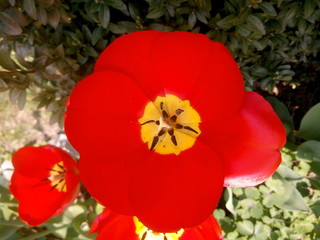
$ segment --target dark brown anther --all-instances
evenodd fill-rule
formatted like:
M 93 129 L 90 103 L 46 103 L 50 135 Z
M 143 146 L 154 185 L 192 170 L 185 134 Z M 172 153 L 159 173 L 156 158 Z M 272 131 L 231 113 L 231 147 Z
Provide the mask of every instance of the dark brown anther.
M 175 136 L 173 135 L 172 134 L 171 139 L 172 143 L 176 146 L 177 146 L 177 141 Z
M 63 178 L 61 179 L 60 179 L 58 183 L 52 186 L 50 190 L 48 191 L 51 191 L 55 188 L 63 181 L 64 181 L 64 178 Z
M 181 113 L 185 111 L 182 109 L 176 109 L 175 113 L 176 113 L 177 116 L 181 114 Z
M 142 236 L 141 240 L 145 240 L 147 235 L 147 231 L 146 230 Z
M 150 120 L 148 121 L 147 121 L 141 124 L 141 126 L 149 123 L 155 122 L 155 120 Z
M 162 110 L 163 119 L 164 117 L 165 119 L 169 117 L 168 113 L 164 110 Z
M 184 126 L 180 124 L 176 124 L 175 127 L 177 129 L 183 129 Z
M 153 139 L 153 140 L 150 150 L 151 151 L 154 149 L 157 144 L 159 140 L 159 136 L 155 136 Z
M 192 128 L 188 126 L 184 126 L 184 129 L 191 131 L 197 134 L 198 134 L 198 132 Z
M 174 114 L 171 118 L 170 116 L 170 120 L 174 122 L 176 122 L 177 118 L 176 114 L 175 116 Z
M 165 129 L 161 129 L 158 134 L 158 136 L 161 136 L 165 134 L 166 132 L 166 130 Z
M 160 109 L 163 110 L 163 102 L 160 102 Z
M 163 237 L 164 240 L 168 240 L 165 234 L 164 235 L 164 239 Z
M 160 121 L 158 119 L 155 123 L 158 125 L 160 125 Z
M 172 136 L 174 133 L 174 129 L 172 128 L 168 130 L 169 135 Z

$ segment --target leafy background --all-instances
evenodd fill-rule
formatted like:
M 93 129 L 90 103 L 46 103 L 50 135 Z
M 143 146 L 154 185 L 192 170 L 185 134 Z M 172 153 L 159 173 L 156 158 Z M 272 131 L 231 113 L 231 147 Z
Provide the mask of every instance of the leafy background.
M 0 239 L 71 239 L 91 239 L 95 237 L 86 234 L 90 224 L 101 208 L 88 195 L 84 189 L 78 199 L 64 214 L 37 227 L 29 227 L 17 218 L 17 203 L 8 191 L 8 180 L 4 177 L 10 169 L 2 164 L 10 160 L 11 154 L 19 148 L 27 144 L 44 144 L 60 135 L 66 99 L 77 82 L 90 73 L 100 52 L 117 37 L 134 31 L 152 29 L 168 31 L 191 31 L 205 34 L 215 41 L 220 41 L 228 47 L 241 69 L 247 89 L 259 92 L 270 102 L 286 127 L 288 143 L 282 150 L 283 162 L 273 177 L 257 187 L 242 189 L 226 189 L 217 209 L 214 214 L 221 224 L 226 239 L 320 239 L 320 84 L 319 80 L 320 18 L 320 0 L 272 0 L 268 1 L 256 0 L 228 0 L 224 1 L 192 0 L 87 0 L 0 0 L 0 152 L 1 173 L 0 178 Z

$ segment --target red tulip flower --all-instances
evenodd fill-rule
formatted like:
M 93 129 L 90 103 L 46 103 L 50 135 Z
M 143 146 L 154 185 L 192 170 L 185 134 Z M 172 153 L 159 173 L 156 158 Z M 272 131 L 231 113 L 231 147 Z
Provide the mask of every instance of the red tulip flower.
M 83 182 L 93 197 L 110 209 L 124 215 L 135 216 L 149 228 L 157 232 L 174 232 L 182 228 L 191 228 L 197 226 L 210 216 L 219 201 L 223 186 L 238 187 L 254 186 L 262 182 L 276 170 L 281 161 L 279 149 L 285 144 L 285 130 L 269 103 L 256 93 L 244 91 L 243 81 L 239 68 L 226 48 L 220 43 L 211 41 L 205 35 L 185 32 L 142 31 L 126 35 L 114 41 L 100 56 L 95 66 L 94 72 L 79 83 L 71 94 L 66 112 L 65 127 L 68 139 L 80 153 L 80 169 Z
M 10 183 L 10 191 L 19 202 L 19 206 L 18 210 L 20 218 L 28 224 L 33 226 L 38 225 L 46 221 L 54 215 L 60 214 L 67 206 L 71 204 L 78 195 L 80 182 L 78 169 L 75 161 L 68 153 L 61 149 L 50 145 L 38 147 L 26 146 L 14 153 L 12 159 L 14 170 Z
M 182 229 L 177 232 L 173 233 L 160 233 L 154 232 L 143 225 L 136 217 L 121 215 L 106 209 L 94 220 L 89 233 L 99 233 L 95 240 L 102 240 L 106 239 L 111 240 L 219 240 L 223 239 L 221 229 L 219 225 L 212 215 L 206 219 L 203 223 L 198 226 L 194 228 L 188 229 Z

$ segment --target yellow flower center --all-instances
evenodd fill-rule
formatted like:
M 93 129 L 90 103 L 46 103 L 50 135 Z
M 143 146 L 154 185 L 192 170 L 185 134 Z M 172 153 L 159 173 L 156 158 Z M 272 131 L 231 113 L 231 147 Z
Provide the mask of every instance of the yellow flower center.
M 55 164 L 51 170 L 50 168 L 50 175 L 48 179 L 49 180 L 51 181 L 51 186 L 52 186 L 51 190 L 55 188 L 56 189 L 60 192 L 66 192 L 67 190 L 66 182 L 65 177 L 66 171 L 64 167 L 63 161 L 59 161 L 61 162 Z
M 166 94 L 165 97 L 158 96 L 154 102 L 150 102 L 146 105 L 143 116 L 139 120 L 141 127 L 141 137 L 143 142 L 148 144 L 149 149 L 161 154 L 180 154 L 180 152 L 190 148 L 194 145 L 196 139 L 200 134 L 199 123 L 201 122 L 201 118 L 197 112 L 190 104 L 189 100 L 182 100 L 171 94 Z
M 136 227 L 136 229 L 135 233 L 138 235 L 140 240 L 179 240 L 179 238 L 183 235 L 184 231 L 185 230 L 181 229 L 178 232 L 174 233 L 161 233 L 155 232 L 149 229 L 141 223 L 138 219 L 139 218 L 134 217 L 134 223 Z

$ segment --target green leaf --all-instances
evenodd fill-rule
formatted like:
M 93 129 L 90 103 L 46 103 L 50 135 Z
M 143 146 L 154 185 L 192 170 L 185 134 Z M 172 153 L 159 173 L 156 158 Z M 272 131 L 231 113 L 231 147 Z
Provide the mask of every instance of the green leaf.
M 239 222 L 237 224 L 237 230 L 238 230 L 240 234 L 245 235 L 252 235 L 254 232 L 254 227 L 253 223 L 247 220 L 243 220 L 245 221 Z
M 109 28 L 112 33 L 117 34 L 122 34 L 126 33 L 126 29 L 118 24 L 115 24 L 111 22 L 109 24 Z
M 99 21 L 101 25 L 103 28 L 107 28 L 109 24 L 110 20 L 110 11 L 108 6 L 106 5 L 102 5 L 99 10 Z
M 151 19 L 157 19 L 163 16 L 165 12 L 166 11 L 162 8 L 158 9 L 160 8 L 158 8 L 153 10 L 147 14 L 146 18 Z
M 304 199 L 298 190 L 281 176 L 281 175 L 276 172 L 275 172 L 273 176 L 274 179 L 276 179 L 280 180 L 284 189 L 284 192 L 279 196 L 281 196 L 283 201 L 282 203 L 277 205 L 280 208 L 294 211 L 309 212 L 309 209 Z
M 0 92 L 2 92 L 8 90 L 9 87 L 5 81 L 0 77 Z
M 310 140 L 303 143 L 298 147 L 297 152 L 297 158 L 300 160 L 308 160 L 320 162 L 320 141 Z
M 48 14 L 48 21 L 51 26 L 56 29 L 58 27 L 60 20 L 60 11 L 56 8 L 52 9 Z
M 41 24 L 46 25 L 48 21 L 48 16 L 47 11 L 44 7 L 40 6 L 38 9 L 38 19 Z
M 21 28 L 17 23 L 10 15 L 5 12 L 0 12 L 0 30 L 9 35 L 19 35 L 22 33 L 22 29 Z
M 286 128 L 287 135 L 291 132 L 292 132 L 294 128 L 293 121 L 288 109 L 285 104 L 280 101 L 276 98 L 272 96 L 267 96 L 266 99 L 272 106 L 274 110 L 283 123 Z
M 234 19 L 237 18 L 233 15 L 228 15 L 228 16 L 218 21 L 216 24 L 220 27 L 226 30 L 227 30 L 234 26 Z
M 23 0 L 23 8 L 29 16 L 35 20 L 37 20 L 37 13 L 36 9 L 35 2 L 34 0 Z
M 101 27 L 96 27 L 98 28 L 95 28 L 92 34 L 91 43 L 93 45 L 94 45 L 102 38 L 102 34 L 103 30 Z
M 266 34 L 264 26 L 262 22 L 258 17 L 254 15 L 250 15 L 247 19 L 247 22 L 250 27 L 252 27 L 253 31 L 262 35 L 265 35 Z
M 234 208 L 233 199 L 233 195 L 232 190 L 231 188 L 227 188 L 227 198 L 226 207 L 232 214 L 236 216 L 236 213 Z
M 107 5 L 111 6 L 112 7 L 121 11 L 123 11 L 127 10 L 127 8 L 125 4 L 122 0 L 108 0 L 106 1 L 105 1 Z
M 10 53 L 4 49 L 0 49 L 0 66 L 1 66 L 5 69 L 13 71 L 16 71 L 16 69 L 15 65 L 10 56 Z
M 319 103 L 315 105 L 303 116 L 298 133 L 298 136 L 306 140 L 316 140 L 320 141 L 320 103 Z
M 310 17 L 315 9 L 316 5 L 316 2 L 313 0 L 305 0 L 304 5 L 304 16 L 306 19 Z
M 268 2 L 264 2 L 266 1 L 262 2 L 259 4 L 260 8 L 264 11 L 263 12 L 269 15 L 274 17 L 277 16 L 277 13 L 273 6 Z
M 67 228 L 69 226 L 67 225 L 63 225 L 58 227 L 57 227 L 45 230 L 46 231 L 43 231 L 35 233 L 23 238 L 20 238 L 20 240 L 36 240 L 42 237 L 55 232 L 56 231 L 63 228 Z
M 1 235 L 0 239 L 2 240 L 6 240 L 7 239 L 15 233 L 19 228 L 14 226 L 12 226 L 0 225 L 0 231 Z
M 193 29 L 193 28 L 195 25 L 197 21 L 197 18 L 194 12 L 193 12 L 189 15 L 188 20 L 188 25 L 189 29 Z
M 280 165 L 278 169 L 277 168 L 277 173 L 281 175 L 282 177 L 288 181 L 294 181 L 302 179 L 302 177 L 297 173 L 288 167 L 284 165 Z
M 253 77 L 254 76 L 261 77 L 265 77 L 269 75 L 269 70 L 263 67 L 258 66 L 254 68 L 252 72 Z

